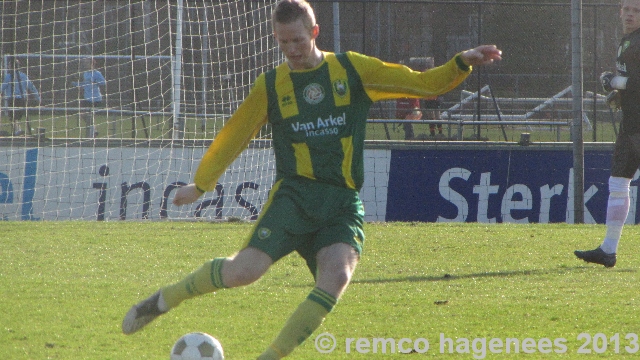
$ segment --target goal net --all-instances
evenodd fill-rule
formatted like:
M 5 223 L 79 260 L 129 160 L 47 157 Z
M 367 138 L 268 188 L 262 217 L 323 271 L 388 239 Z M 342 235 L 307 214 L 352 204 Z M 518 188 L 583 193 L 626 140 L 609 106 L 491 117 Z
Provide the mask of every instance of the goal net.
M 283 60 L 271 35 L 269 21 L 274 1 L 198 1 L 184 0 L 150 1 L 51 1 L 0 1 L 1 68 L 7 91 L 24 95 L 25 103 L 11 101 L 4 95 L 0 115 L 0 220 L 74 219 L 99 220 L 204 218 L 209 219 L 236 217 L 246 219 L 255 218 L 266 198 L 274 177 L 274 161 L 267 127 L 220 179 L 216 189 L 191 206 L 175 207 L 167 201 L 175 188 L 191 181 L 201 158 L 213 138 L 246 95 L 256 77 Z M 11 81 L 26 76 L 30 81 Z

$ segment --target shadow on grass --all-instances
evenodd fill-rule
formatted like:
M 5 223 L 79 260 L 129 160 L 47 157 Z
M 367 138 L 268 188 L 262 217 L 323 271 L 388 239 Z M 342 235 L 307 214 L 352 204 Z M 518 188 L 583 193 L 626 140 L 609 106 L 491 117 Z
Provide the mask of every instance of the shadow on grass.
M 464 274 L 446 274 L 442 276 L 409 276 L 390 278 L 368 279 L 354 279 L 349 284 L 366 284 L 389 283 L 414 282 L 426 282 L 451 281 L 478 278 L 485 278 L 489 277 L 496 278 L 501 278 L 523 276 L 537 276 L 553 274 L 560 275 L 579 272 L 584 273 L 593 270 L 606 272 L 627 273 L 637 273 L 636 269 L 623 268 L 609 269 L 602 267 L 597 267 L 589 265 L 575 266 L 574 267 L 562 266 L 552 269 L 513 270 L 498 271 Z M 290 284 L 289 286 L 293 288 L 302 287 L 313 287 L 315 284 L 311 283 Z
M 477 273 L 454 275 L 456 274 L 446 274 L 442 276 L 409 276 L 392 278 L 372 279 L 359 279 L 350 281 L 353 284 L 364 284 L 387 283 L 410 282 L 424 282 L 447 281 L 461 280 L 465 279 L 491 277 L 497 278 L 504 277 L 530 276 L 554 274 L 561 275 L 577 271 L 584 272 L 594 268 L 591 266 L 585 266 L 567 267 L 564 266 L 553 269 L 542 269 L 503 271 L 498 271 Z M 625 273 L 638 271 L 634 269 L 605 269 L 603 268 L 598 270 L 613 272 Z

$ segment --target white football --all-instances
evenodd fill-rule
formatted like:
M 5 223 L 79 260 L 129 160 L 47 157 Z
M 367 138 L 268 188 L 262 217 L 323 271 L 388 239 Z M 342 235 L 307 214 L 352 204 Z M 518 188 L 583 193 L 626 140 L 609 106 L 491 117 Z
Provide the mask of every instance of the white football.
M 196 332 L 183 335 L 172 347 L 170 360 L 223 360 L 224 358 L 223 349 L 219 341 L 211 335 L 205 333 Z

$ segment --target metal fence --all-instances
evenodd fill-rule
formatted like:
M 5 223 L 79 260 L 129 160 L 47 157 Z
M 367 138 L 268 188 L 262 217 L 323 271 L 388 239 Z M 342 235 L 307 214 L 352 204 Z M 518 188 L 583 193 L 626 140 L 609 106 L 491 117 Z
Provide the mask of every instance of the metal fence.
M 484 43 L 495 43 L 504 51 L 504 60 L 495 66 L 480 68 L 459 88 L 443 97 L 448 109 L 464 100 L 463 91 L 476 92 L 489 85 L 496 98 L 504 99 L 550 99 L 571 85 L 571 0 L 551 2 L 476 1 L 410 1 L 351 0 L 331 1 L 311 0 L 321 29 L 318 45 L 324 50 L 357 51 L 395 63 L 416 56 L 433 56 L 437 65 L 443 63 L 459 51 Z M 175 1 L 57 1 L 5 1 L 0 4 L 2 55 L 48 54 L 27 58 L 26 67 L 43 97 L 42 107 L 74 108 L 78 103 L 78 94 L 63 80 L 78 75 L 77 57 L 88 56 L 96 58 L 107 79 L 107 108 L 119 110 L 165 111 L 172 106 L 171 88 L 176 83 L 168 58 L 176 55 L 178 13 Z M 180 99 L 185 115 L 227 116 L 244 97 L 257 75 L 273 66 L 281 58 L 270 35 L 269 14 L 262 1 L 219 1 L 185 0 L 181 31 Z M 594 94 L 601 93 L 597 79 L 602 71 L 613 69 L 617 44 L 621 36 L 618 1 L 583 3 L 583 48 L 585 90 Z M 612 118 L 594 96 L 589 117 L 597 124 L 598 115 L 610 124 Z M 525 113 L 538 105 L 515 100 L 509 107 L 520 106 Z M 69 61 L 52 61 L 50 55 L 69 56 Z

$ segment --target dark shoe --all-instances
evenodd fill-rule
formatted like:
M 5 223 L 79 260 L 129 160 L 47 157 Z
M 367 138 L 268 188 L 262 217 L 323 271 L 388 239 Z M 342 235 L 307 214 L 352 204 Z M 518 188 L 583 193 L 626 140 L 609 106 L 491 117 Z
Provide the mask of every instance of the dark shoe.
M 593 250 L 582 251 L 578 250 L 574 251 L 574 253 L 578 258 L 583 260 L 586 262 L 594 263 L 603 265 L 608 268 L 615 266 L 616 262 L 616 254 L 607 254 L 599 247 Z
M 158 308 L 158 302 L 160 295 L 160 290 L 159 290 L 148 298 L 133 306 L 126 314 L 122 324 L 122 330 L 124 334 L 131 334 L 139 330 L 159 316 L 165 313 Z

